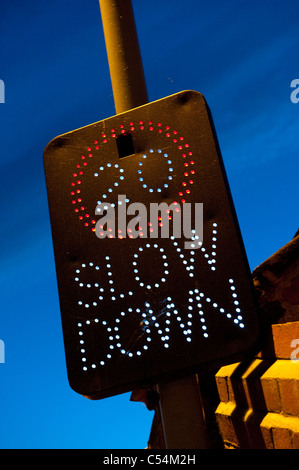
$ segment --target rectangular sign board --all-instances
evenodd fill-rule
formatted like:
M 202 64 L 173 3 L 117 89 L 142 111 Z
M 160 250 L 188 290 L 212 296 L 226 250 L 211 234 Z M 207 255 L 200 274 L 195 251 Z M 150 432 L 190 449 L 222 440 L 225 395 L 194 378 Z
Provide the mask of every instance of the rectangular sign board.
M 44 160 L 69 383 L 79 393 L 94 399 L 102 398 L 160 382 L 176 376 L 218 367 L 243 358 L 256 347 L 260 333 L 260 323 L 253 293 L 250 273 L 213 126 L 204 97 L 195 91 L 184 91 L 57 137 L 48 144 L 44 154 Z

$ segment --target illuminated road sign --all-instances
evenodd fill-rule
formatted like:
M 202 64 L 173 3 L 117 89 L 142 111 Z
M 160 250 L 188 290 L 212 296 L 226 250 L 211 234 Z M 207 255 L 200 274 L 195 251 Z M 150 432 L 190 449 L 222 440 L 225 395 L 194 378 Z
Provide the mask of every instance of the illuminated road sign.
M 242 358 L 257 342 L 260 330 L 247 262 L 209 113 L 203 95 L 192 91 L 186 91 L 140 107 L 57 137 L 46 148 L 44 158 L 68 375 L 71 387 L 80 394 L 97 399 L 124 392 L 182 374 L 219 366 Z M 184 213 L 191 214 L 190 228 L 197 225 L 186 241 L 183 219 Z M 153 218 L 148 215 L 157 204 L 165 203 Z M 195 212 L 194 207 L 202 210 L 203 220 L 198 227 L 200 211 Z M 168 222 L 169 236 L 162 232 Z M 176 231 L 181 220 L 181 232 Z

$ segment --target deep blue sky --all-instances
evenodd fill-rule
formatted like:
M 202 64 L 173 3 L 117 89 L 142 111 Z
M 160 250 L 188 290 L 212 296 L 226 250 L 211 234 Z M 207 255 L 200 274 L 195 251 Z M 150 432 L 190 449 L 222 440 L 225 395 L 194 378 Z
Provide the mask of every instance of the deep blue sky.
M 129 402 L 130 393 L 96 402 L 81 397 L 70 389 L 67 380 L 43 166 L 43 149 L 53 137 L 115 114 L 98 0 L 33 0 L 29 2 L 2 0 L 0 19 L 0 77 L 5 83 L 5 104 L 0 104 L 1 192 L 1 259 L 0 278 L 1 292 L 0 337 L 5 343 L 5 363 L 0 365 L 0 448 L 146 448 L 153 415 L 142 404 Z M 206 2 L 195 0 L 133 0 L 150 102 L 188 88 L 204 93 L 212 112 L 251 270 L 290 240 L 298 228 L 298 202 L 299 104 L 290 102 L 291 80 L 299 78 L 298 55 L 299 45 L 298 24 L 299 4 L 293 0 L 210 0 Z

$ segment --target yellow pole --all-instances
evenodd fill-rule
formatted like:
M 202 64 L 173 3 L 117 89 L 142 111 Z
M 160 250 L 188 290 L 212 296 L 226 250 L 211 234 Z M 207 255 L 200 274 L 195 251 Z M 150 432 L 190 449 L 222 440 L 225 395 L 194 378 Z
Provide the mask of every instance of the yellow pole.
M 99 0 L 108 59 L 113 92 L 116 112 L 118 114 L 147 103 L 148 98 L 133 10 L 131 0 Z M 166 445 L 167 449 L 203 449 L 208 448 L 208 436 L 201 399 L 197 374 L 173 381 L 162 383 L 157 386 L 160 397 L 160 408 Z
M 142 62 L 131 0 L 99 0 L 109 66 L 113 92 L 116 112 L 118 114 L 128 110 L 142 105 L 148 102 L 148 98 Z

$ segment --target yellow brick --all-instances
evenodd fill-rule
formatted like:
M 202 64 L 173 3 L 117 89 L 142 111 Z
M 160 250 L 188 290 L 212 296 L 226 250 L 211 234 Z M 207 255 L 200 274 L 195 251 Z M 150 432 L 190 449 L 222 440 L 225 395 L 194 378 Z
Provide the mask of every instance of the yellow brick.
M 267 407 L 269 411 L 281 411 L 286 414 L 290 414 L 294 416 L 299 415 L 299 363 L 295 363 L 290 360 L 278 360 L 261 376 L 261 381 Z
M 274 448 L 277 449 L 282 449 L 297 448 L 298 444 L 299 444 L 297 436 L 299 435 L 299 417 L 287 416 L 277 413 L 268 413 L 262 421 L 260 426 L 264 436 L 268 436 L 271 434 L 273 438 Z
M 275 378 L 290 379 L 299 380 L 299 362 L 294 362 L 290 360 L 278 360 L 270 367 L 269 367 L 267 371 L 263 374 L 262 378 Z
M 246 410 L 232 402 L 225 403 L 221 402 L 218 406 L 215 413 L 220 433 L 225 444 L 229 443 L 234 447 L 245 449 L 251 448 L 250 445 L 250 441 L 247 430 L 247 426 L 243 419 L 246 414 Z
M 232 402 L 226 402 L 228 403 L 221 402 L 218 406 L 215 413 L 218 414 L 227 416 L 231 416 L 234 411 L 235 411 L 236 407 L 236 405 Z
M 224 442 L 228 442 L 233 445 L 239 447 L 238 442 L 238 438 L 233 424 L 232 415 L 236 407 L 235 403 L 229 402 L 225 403 L 221 402 L 217 408 L 215 413 L 220 433 Z
M 216 384 L 219 396 L 220 401 L 223 402 L 227 402 L 229 401 L 228 388 L 227 381 L 227 377 L 225 376 L 217 376 L 217 374 L 215 378 L 216 380 Z
M 239 363 L 235 363 L 224 366 L 220 368 L 216 374 L 216 377 L 227 377 L 232 375 L 235 370 L 236 370 L 240 363 L 238 362 Z
M 266 449 L 274 449 L 273 437 L 272 433 L 272 429 L 266 426 L 262 426 L 261 424 L 260 428 Z
M 273 340 L 274 344 L 275 354 L 277 358 L 286 359 L 290 359 L 290 355 L 294 348 L 291 347 L 291 342 L 295 339 L 299 339 L 299 321 L 294 322 L 290 322 L 279 324 L 272 325 Z
M 274 448 L 277 449 L 292 449 L 292 444 L 291 431 L 288 429 L 274 428 L 273 430 L 273 434 Z
M 279 386 L 281 401 L 282 409 L 283 413 L 289 414 L 295 416 L 299 416 L 299 381 L 292 380 L 279 380 L 278 384 Z
M 299 449 L 299 432 L 297 433 L 298 432 L 293 432 L 293 448 L 295 449 Z
M 272 429 L 276 427 L 285 427 L 285 416 L 279 413 L 268 413 L 263 419 L 261 423 L 261 427 L 264 427 L 268 429 Z
M 234 392 L 231 381 L 231 377 L 238 367 L 240 363 L 235 363 L 223 367 L 219 369 L 219 370 L 216 374 L 216 382 L 219 395 L 221 401 L 226 402 L 230 401 L 234 401 Z
M 279 390 L 278 383 L 275 378 L 262 378 L 261 381 L 262 388 L 264 396 L 264 398 L 267 410 L 271 412 L 278 412 L 278 413 L 282 411 L 282 407 L 281 402 Z

